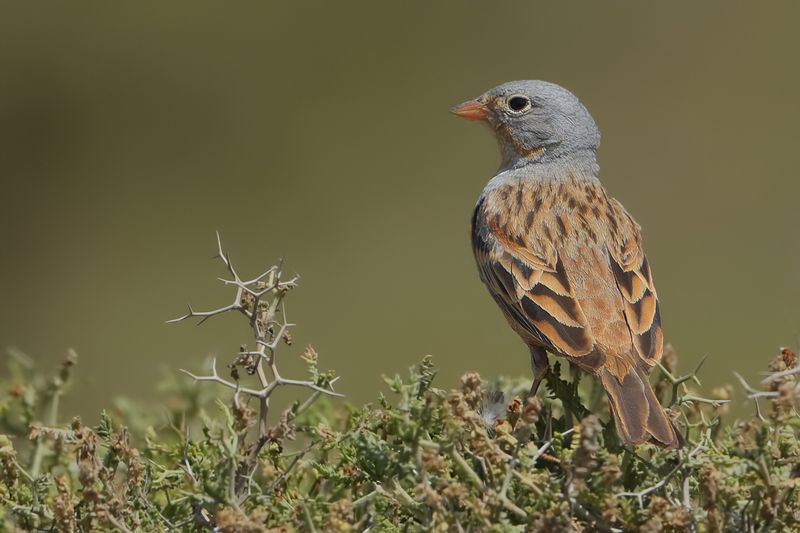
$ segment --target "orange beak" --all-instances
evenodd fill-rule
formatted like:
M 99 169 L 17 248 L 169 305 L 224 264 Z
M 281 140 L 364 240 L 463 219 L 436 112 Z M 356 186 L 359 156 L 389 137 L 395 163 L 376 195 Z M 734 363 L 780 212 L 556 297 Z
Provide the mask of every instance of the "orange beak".
M 469 100 L 450 109 L 452 113 L 460 117 L 470 120 L 486 120 L 489 112 L 488 107 L 479 98 L 477 99 Z

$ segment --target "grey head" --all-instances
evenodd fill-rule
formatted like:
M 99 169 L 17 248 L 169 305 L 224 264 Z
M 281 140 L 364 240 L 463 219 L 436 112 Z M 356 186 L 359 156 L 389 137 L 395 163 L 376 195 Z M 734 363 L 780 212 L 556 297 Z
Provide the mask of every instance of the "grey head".
M 502 158 L 501 169 L 517 168 L 530 164 L 560 162 L 595 164 L 595 154 L 600 141 L 600 133 L 593 119 L 587 110 L 573 94 L 559 85 L 539 80 L 524 80 L 505 83 L 490 90 L 478 97 L 452 108 L 453 113 L 464 118 L 485 121 L 494 132 L 500 147 Z

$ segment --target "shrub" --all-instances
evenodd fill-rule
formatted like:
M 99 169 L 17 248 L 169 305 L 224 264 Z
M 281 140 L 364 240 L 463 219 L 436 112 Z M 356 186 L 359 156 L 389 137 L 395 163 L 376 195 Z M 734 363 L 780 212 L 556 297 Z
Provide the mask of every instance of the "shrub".
M 301 354 L 309 372 L 305 380 L 285 379 L 278 371 L 276 353 L 280 345 L 292 342 L 281 304 L 297 280 L 283 280 L 280 264 L 251 280 L 241 280 L 220 244 L 220 255 L 236 294 L 232 304 L 208 313 L 191 310 L 178 321 L 236 312 L 247 320 L 253 333 L 253 349 L 243 345 L 230 359 L 224 378 L 213 363 L 210 375 L 189 374 L 196 382 L 211 381 L 216 387 L 168 376 L 161 390 L 168 411 L 162 418 L 129 402 L 120 402 L 92 428 L 77 418 L 63 425 L 57 408 L 75 369 L 78 356 L 71 351 L 52 377 L 45 379 L 22 353 L 11 351 L 0 404 L 0 523 L 7 529 L 75 531 L 109 530 L 132 531 L 206 530 L 226 531 L 800 531 L 800 456 L 797 357 L 786 348 L 770 362 L 763 391 L 740 381 L 757 412 L 740 421 L 727 420 L 732 387 L 712 391 L 711 398 L 702 398 L 690 388 L 700 386 L 696 371 L 677 378 L 675 350 L 667 349 L 656 388 L 687 437 L 686 448 L 676 452 L 649 446 L 622 447 L 606 414 L 605 398 L 592 379 L 568 382 L 557 363 L 546 382 L 546 393 L 522 403 L 528 379 L 485 382 L 475 373 L 464 374 L 458 390 L 445 391 L 434 386 L 436 371 L 430 357 L 411 368 L 408 376 L 386 378 L 389 394 L 358 408 L 334 398 L 335 374 L 318 370 L 318 355 L 310 346 Z M 270 410 L 270 399 L 285 387 L 304 387 L 310 395 L 276 416 Z

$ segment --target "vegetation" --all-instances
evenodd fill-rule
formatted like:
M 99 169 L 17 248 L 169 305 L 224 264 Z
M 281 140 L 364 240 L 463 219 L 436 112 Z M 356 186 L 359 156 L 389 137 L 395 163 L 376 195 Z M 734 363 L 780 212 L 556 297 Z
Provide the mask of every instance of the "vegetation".
M 98 425 L 90 428 L 77 417 L 66 425 L 59 417 L 59 400 L 68 390 L 78 357 L 70 352 L 54 375 L 46 379 L 23 354 L 11 351 L 0 397 L 0 523 L 6 530 L 99 531 L 491 531 L 800 531 L 800 450 L 798 405 L 800 368 L 793 352 L 785 348 L 768 365 L 768 375 L 758 390 L 741 380 L 741 387 L 752 400 L 756 414 L 740 421 L 729 420 L 727 401 L 735 390 L 731 387 L 712 391 L 709 399 L 699 396 L 697 371 L 677 377 L 675 351 L 668 349 L 657 377 L 657 392 L 686 436 L 686 446 L 676 453 L 650 446 L 622 447 L 608 418 L 604 397 L 592 379 L 568 380 L 557 363 L 538 398 L 522 402 L 528 379 L 485 382 L 473 372 L 463 375 L 460 389 L 447 391 L 434 387 L 436 370 L 430 357 L 411 368 L 408 376 L 385 378 L 389 391 L 374 403 L 356 408 L 335 397 L 335 374 L 319 370 L 318 354 L 309 346 L 302 355 L 308 371 L 305 379 L 288 379 L 279 374 L 276 355 L 281 345 L 291 343 L 290 327 L 283 311 L 283 300 L 297 280 L 283 280 L 280 264 L 252 280 L 242 280 L 220 245 L 220 256 L 236 294 L 232 304 L 210 312 L 190 311 L 179 320 L 237 313 L 249 322 L 254 338 L 230 357 L 223 377 L 214 362 L 209 375 L 168 376 L 162 389 L 166 413 L 125 402 L 102 414 Z M 278 414 L 269 409 L 276 393 L 290 387 L 308 390 L 308 397 Z

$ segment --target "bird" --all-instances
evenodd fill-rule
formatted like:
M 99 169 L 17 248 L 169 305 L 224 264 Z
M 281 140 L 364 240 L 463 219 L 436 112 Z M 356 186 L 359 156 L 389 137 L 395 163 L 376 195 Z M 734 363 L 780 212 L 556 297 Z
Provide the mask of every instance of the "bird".
M 601 134 L 592 116 L 574 94 L 557 84 L 536 80 L 507 82 L 450 109 L 457 116 L 487 124 L 496 137 L 501 157 L 500 167 L 484 188 L 472 213 L 471 242 L 480 277 L 511 327 L 528 346 L 534 379 L 528 397 L 534 396 L 549 370 L 548 353 L 565 358 L 571 365 L 596 377 L 606 392 L 619 438 L 626 444 L 652 443 L 664 448 L 679 449 L 684 439 L 659 402 L 649 381 L 649 374 L 663 355 L 663 337 L 659 304 L 651 268 L 644 252 L 640 226 L 619 202 L 609 195 L 599 179 L 597 155 Z

